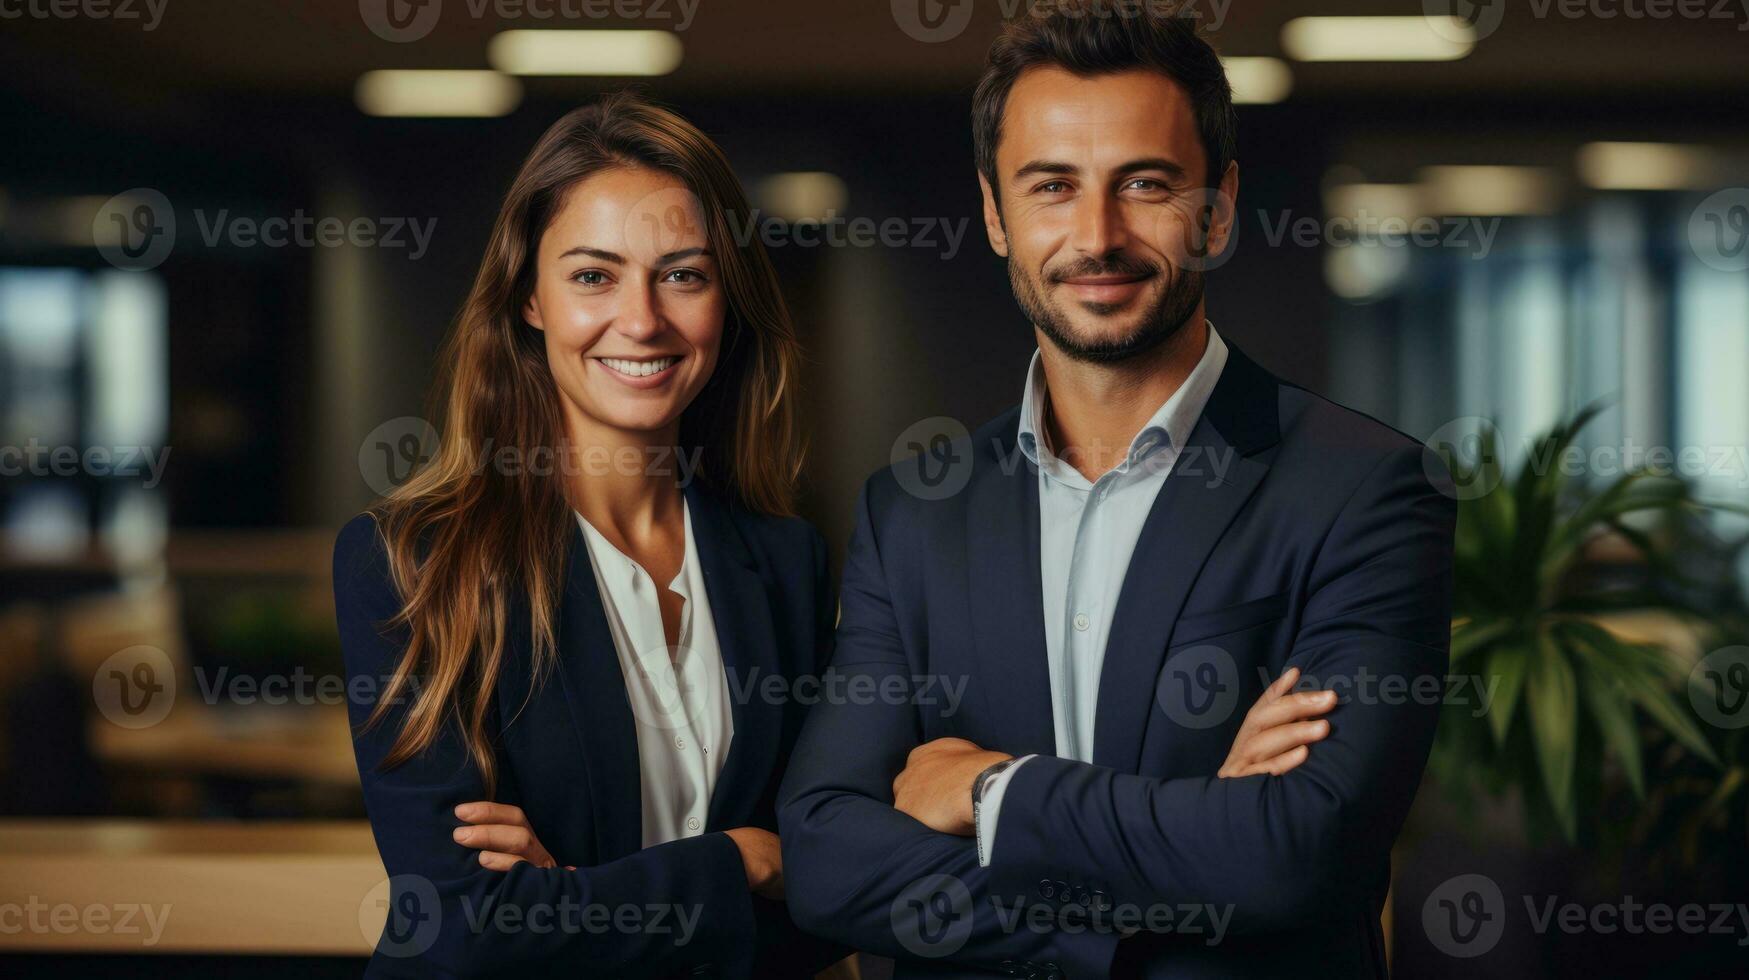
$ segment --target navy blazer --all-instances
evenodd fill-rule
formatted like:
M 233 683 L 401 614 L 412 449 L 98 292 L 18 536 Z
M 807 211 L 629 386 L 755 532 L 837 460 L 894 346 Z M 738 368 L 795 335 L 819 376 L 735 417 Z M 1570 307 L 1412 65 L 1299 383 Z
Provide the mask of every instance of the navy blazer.
M 784 905 L 751 895 L 737 846 L 721 831 L 748 825 L 775 831 L 775 791 L 801 722 L 801 705 L 770 678 L 792 679 L 816 673 L 829 645 L 834 607 L 823 540 L 803 520 L 756 515 L 694 485 L 685 492 L 729 684 L 734 735 L 700 836 L 642 848 L 640 770 L 632 710 L 580 528 L 573 523 L 558 628 L 557 669 L 531 694 L 527 605 L 511 615 L 506 656 L 490 722 L 499 774 L 496 801 L 520 806 L 560 869 L 539 869 L 524 861 L 506 873 L 483 869 L 475 851 L 453 841 L 454 806 L 489 796 L 453 725 L 423 755 L 393 768 L 381 767 L 405 714 L 401 707 L 354 739 L 366 806 L 391 886 L 389 921 L 367 973 L 372 976 L 578 976 L 658 977 L 682 973 L 733 978 L 808 976 L 843 953 L 797 932 Z M 382 624 L 401 609 L 373 517 L 361 515 L 340 531 L 333 559 L 337 616 L 349 681 L 351 721 L 358 732 L 405 648 L 406 629 L 384 630 Z
M 1042 613 L 1037 472 L 1016 446 L 1017 409 L 930 463 L 938 479 L 948 466 L 970 466 L 965 489 L 938 500 L 908 493 L 892 468 L 867 481 L 841 586 L 842 613 L 831 670 L 870 689 L 890 683 L 919 695 L 826 702 L 813 710 L 791 762 L 779 809 L 790 902 L 802 927 L 898 959 L 898 977 L 1034 976 L 1187 978 L 1385 975 L 1380 913 L 1389 880 L 1389 851 L 1415 793 L 1432 742 L 1448 657 L 1454 501 L 1442 463 L 1409 437 L 1274 378 L 1234 348 L 1205 409 L 1145 521 L 1117 602 L 1098 690 L 1092 764 L 1057 758 Z M 1017 770 L 1005 793 L 990 866 L 979 867 L 973 839 L 938 833 L 892 808 L 892 782 L 917 744 L 950 735 L 1033 760 Z M 1328 738 L 1312 746 L 1309 761 L 1283 777 L 1216 778 L 1247 710 L 1270 681 L 1295 664 L 1310 684 L 1341 692 Z M 965 683 L 963 702 L 939 696 L 945 684 Z

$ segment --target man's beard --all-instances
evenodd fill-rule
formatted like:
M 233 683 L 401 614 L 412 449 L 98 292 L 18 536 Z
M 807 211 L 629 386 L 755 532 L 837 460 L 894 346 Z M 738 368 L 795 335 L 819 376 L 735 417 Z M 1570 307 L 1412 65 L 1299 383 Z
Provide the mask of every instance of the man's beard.
M 1048 301 L 1037 280 L 1026 274 L 1011 254 L 1007 265 L 1015 298 L 1029 319 L 1064 353 L 1077 360 L 1100 363 L 1118 363 L 1153 350 L 1176 334 L 1194 313 L 1203 300 L 1204 287 L 1202 272 L 1192 269 L 1167 269 L 1167 288 L 1143 314 L 1135 329 L 1123 337 L 1090 339 L 1077 337 L 1065 311 Z M 1088 259 L 1045 275 L 1051 283 L 1067 278 L 1100 275 L 1146 275 L 1160 273 L 1158 266 L 1119 255 L 1103 260 Z M 1084 304 L 1092 313 L 1108 314 L 1114 309 L 1106 304 Z

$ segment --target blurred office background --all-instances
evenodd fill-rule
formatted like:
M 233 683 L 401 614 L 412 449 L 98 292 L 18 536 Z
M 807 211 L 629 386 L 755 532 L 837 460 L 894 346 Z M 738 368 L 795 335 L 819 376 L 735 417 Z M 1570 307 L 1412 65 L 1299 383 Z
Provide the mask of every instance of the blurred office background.
M 1032 339 L 983 236 L 970 149 L 969 97 L 1002 0 L 537 3 L 179 0 L 55 4 L 0 5 L 0 443 L 0 829 L 0 878 L 58 888 L 75 904 L 154 900 L 155 881 L 182 881 L 164 942 L 90 928 L 0 934 L 4 971 L 36 975 L 152 969 L 354 974 L 361 966 L 375 868 L 334 680 L 340 671 L 326 568 L 333 531 L 403 473 L 420 450 L 435 352 L 472 278 L 498 200 L 524 152 L 557 115 L 601 92 L 635 82 L 719 139 L 763 214 L 790 232 L 849 219 L 898 220 L 904 245 L 780 244 L 772 249 L 810 357 L 804 379 L 811 445 L 803 509 L 842 554 L 857 486 L 914 423 L 946 417 L 972 427 L 1017 401 Z M 1224 336 L 1275 372 L 1457 453 L 1501 459 L 1506 481 L 1479 470 L 1464 503 L 1477 554 L 1492 554 L 1484 508 L 1516 492 L 1527 443 L 1595 402 L 1604 409 L 1575 439 L 1583 458 L 1550 505 L 1567 519 L 1639 464 L 1674 472 L 1682 499 L 1749 505 L 1749 11 L 1681 6 L 1286 1 L 1190 4 L 1229 64 L 1242 102 L 1237 244 L 1208 276 L 1208 312 Z M 1533 683 L 1517 718 L 1478 742 L 1452 728 L 1399 847 L 1390 936 L 1398 973 L 1410 976 L 1718 975 L 1744 963 L 1749 917 L 1725 931 L 1537 928 L 1526 907 L 1745 902 L 1745 696 L 1743 520 L 1726 509 L 1671 505 L 1622 517 L 1595 507 L 1559 569 L 1482 567 L 1459 614 L 1517 628 L 1580 614 L 1616 640 L 1538 652 L 1572 663 L 1565 698 Z M 276 246 L 233 231 L 271 220 L 363 222 L 369 236 Z M 252 862 L 304 868 L 312 885 L 259 908 Z M 1490 938 L 1440 921 L 1477 893 L 1506 924 Z M 1480 639 L 1467 668 L 1497 679 L 1515 653 Z M 1649 652 L 1669 669 L 1623 678 L 1589 666 Z M 1532 584 L 1541 605 L 1487 592 L 1489 577 Z M 176 696 L 148 702 L 126 680 L 169 678 Z M 1645 681 L 1663 689 L 1623 700 L 1592 691 Z

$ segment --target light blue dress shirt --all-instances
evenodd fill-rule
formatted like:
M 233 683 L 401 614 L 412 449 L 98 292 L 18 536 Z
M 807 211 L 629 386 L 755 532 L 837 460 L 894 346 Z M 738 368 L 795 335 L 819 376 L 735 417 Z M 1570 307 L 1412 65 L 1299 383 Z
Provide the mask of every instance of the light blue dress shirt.
M 1019 413 L 1019 446 L 1038 471 L 1041 579 L 1046 646 L 1057 756 L 1091 763 L 1099 682 L 1108 635 L 1129 563 L 1148 513 L 1200 417 L 1226 363 L 1229 351 L 1211 323 L 1204 353 L 1183 384 L 1159 408 L 1135 436 L 1117 464 L 1092 482 L 1052 451 L 1045 422 L 1048 400 L 1041 352 L 1034 355 Z M 1025 758 L 988 781 L 979 808 L 976 830 L 980 863 L 988 865 L 1004 789 Z

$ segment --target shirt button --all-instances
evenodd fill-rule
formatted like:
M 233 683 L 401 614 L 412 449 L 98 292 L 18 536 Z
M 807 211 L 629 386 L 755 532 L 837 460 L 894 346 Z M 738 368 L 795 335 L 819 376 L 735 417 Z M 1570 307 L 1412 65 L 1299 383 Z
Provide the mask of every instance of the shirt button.
M 691 817 L 687 819 L 686 824 L 688 830 L 696 831 L 700 828 L 701 824 L 699 819 L 695 817 Z
M 676 748 L 683 750 L 686 748 L 686 742 L 684 737 L 676 737 L 675 742 Z
M 1077 614 L 1074 620 L 1074 625 L 1077 631 L 1085 631 L 1089 628 L 1090 622 L 1089 617 L 1085 614 Z

